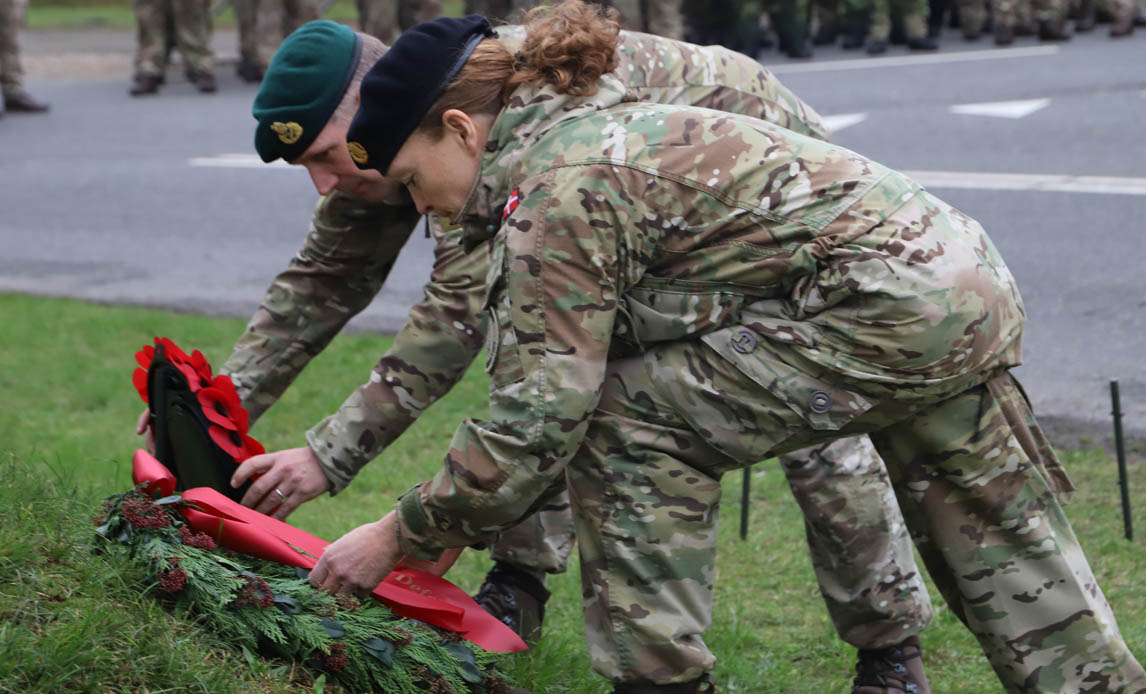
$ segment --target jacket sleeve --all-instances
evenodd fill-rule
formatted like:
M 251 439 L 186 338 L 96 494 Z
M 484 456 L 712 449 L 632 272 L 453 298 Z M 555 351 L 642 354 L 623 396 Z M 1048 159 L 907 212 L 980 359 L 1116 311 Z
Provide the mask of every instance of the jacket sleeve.
M 306 242 L 284 271 L 276 276 L 221 371 L 230 375 L 253 422 L 275 402 L 315 355 L 321 352 L 352 317 L 369 304 L 385 280 L 399 252 L 417 223 L 418 215 L 413 206 L 399 207 L 371 204 L 337 193 L 318 200 Z
M 335 493 L 345 488 L 362 467 L 399 436 L 416 420 L 423 410 L 446 394 L 462 377 L 482 347 L 485 331 L 484 309 L 489 268 L 489 242 L 467 253 L 463 248 L 460 228 L 442 230 L 436 223 L 430 223 L 436 241 L 434 267 L 422 300 L 414 306 L 391 348 L 381 357 L 366 383 L 353 392 L 338 410 L 307 432 L 307 441 L 322 465 Z
M 410 556 L 433 558 L 444 548 L 485 542 L 526 515 L 562 472 L 582 442 L 599 399 L 618 300 L 617 228 L 626 228 L 611 200 L 581 188 L 582 178 L 574 167 L 544 174 L 521 184 L 521 204 L 505 221 L 491 248 L 490 330 L 489 334 L 490 418 L 488 422 L 467 420 L 457 429 L 438 475 L 403 496 L 399 504 L 399 540 L 402 551 Z M 601 191 L 610 188 L 605 181 L 598 181 Z

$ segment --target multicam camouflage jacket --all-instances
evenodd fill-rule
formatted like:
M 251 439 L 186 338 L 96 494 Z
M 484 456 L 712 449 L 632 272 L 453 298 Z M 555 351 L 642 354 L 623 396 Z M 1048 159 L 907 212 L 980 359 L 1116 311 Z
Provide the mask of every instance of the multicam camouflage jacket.
M 305 245 L 284 272 L 277 276 L 223 369 L 232 376 L 252 418 L 257 418 L 276 401 L 313 356 L 317 355 L 354 315 L 366 307 L 380 289 L 417 219 L 415 209 L 374 205 L 337 193 L 319 201 Z M 307 441 L 319 459 L 335 493 L 344 488 L 360 469 L 410 426 L 424 409 L 448 392 L 482 348 L 486 328 L 483 306 L 489 256 L 485 247 L 467 251 L 460 242 L 462 231 L 431 224 L 435 239 L 434 268 L 423 299 L 413 307 L 408 320 L 373 371 L 368 382 L 351 394 L 337 412 L 307 432 Z M 628 100 L 689 104 L 759 117 L 824 140 L 829 136 L 819 116 L 755 61 L 719 47 L 702 47 L 644 34 L 621 32 L 618 79 L 610 78 L 595 103 L 601 106 Z M 514 50 L 522 35 L 520 29 L 500 27 L 505 42 Z
M 625 89 L 607 79 L 597 99 L 570 100 L 544 87 L 519 87 L 493 125 L 479 178 L 459 218 L 469 244 L 495 233 L 491 248 L 489 353 L 491 422 L 467 420 L 457 429 L 440 473 L 402 497 L 399 507 L 400 549 L 413 556 L 434 557 L 442 547 L 474 544 L 515 523 L 556 480 L 581 443 L 596 405 L 610 357 L 641 353 L 652 345 L 699 339 L 819 430 L 837 430 L 884 398 L 937 398 L 956 393 L 1018 363 L 1023 310 L 1012 276 L 980 226 L 903 176 L 848 150 L 758 120 L 704 109 L 647 104 L 610 105 L 610 92 Z M 861 391 L 839 387 L 842 382 L 867 384 Z

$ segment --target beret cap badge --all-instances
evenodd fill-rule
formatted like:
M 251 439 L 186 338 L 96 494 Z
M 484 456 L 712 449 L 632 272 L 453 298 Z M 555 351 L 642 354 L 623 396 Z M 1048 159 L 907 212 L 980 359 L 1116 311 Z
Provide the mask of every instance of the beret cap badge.
M 347 142 L 348 149 L 351 157 L 356 164 L 363 165 L 367 163 L 368 159 L 368 154 L 365 148 L 359 143 L 355 141 Z
M 290 145 L 296 143 L 301 137 L 303 133 L 303 128 L 299 123 L 291 121 L 286 123 L 280 122 L 275 122 L 269 126 L 278 136 L 279 140 L 285 144 Z

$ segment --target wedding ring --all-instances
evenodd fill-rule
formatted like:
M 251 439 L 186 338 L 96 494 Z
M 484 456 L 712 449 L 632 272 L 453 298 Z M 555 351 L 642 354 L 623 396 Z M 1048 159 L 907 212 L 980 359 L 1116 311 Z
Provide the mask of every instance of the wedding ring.
M 277 488 L 276 487 L 273 491 L 279 496 L 280 500 L 281 501 L 285 501 L 286 497 L 286 495 Z

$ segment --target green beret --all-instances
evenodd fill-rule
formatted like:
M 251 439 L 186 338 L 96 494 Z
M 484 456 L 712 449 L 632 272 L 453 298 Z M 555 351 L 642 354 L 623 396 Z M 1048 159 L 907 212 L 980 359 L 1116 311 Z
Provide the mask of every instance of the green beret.
M 301 156 L 325 126 L 349 87 L 357 68 L 361 52 L 361 38 L 348 26 L 325 20 L 318 20 L 305 23 L 282 42 L 266 71 L 252 108 L 252 114 L 257 121 L 254 142 L 256 150 L 265 163 L 281 158 L 289 162 Z

